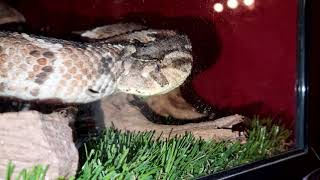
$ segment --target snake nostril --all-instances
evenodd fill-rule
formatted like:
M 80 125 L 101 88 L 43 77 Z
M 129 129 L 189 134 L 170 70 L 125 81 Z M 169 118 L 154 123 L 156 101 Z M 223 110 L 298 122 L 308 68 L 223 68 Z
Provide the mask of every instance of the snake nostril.
M 160 66 L 161 65 L 157 64 L 155 66 L 155 72 L 158 73 L 160 72 Z

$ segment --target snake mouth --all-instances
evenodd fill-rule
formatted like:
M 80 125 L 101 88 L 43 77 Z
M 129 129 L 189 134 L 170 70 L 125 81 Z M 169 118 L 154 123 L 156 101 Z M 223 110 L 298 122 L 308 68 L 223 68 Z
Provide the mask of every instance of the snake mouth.
M 163 94 L 168 92 L 174 89 L 182 84 L 187 78 L 190 75 L 192 66 L 192 56 L 189 52 L 174 51 L 164 56 L 164 57 L 161 61 L 149 63 L 148 65 L 144 64 L 141 69 L 131 69 L 128 74 L 125 74 L 120 77 L 118 82 L 117 87 L 120 91 L 131 94 L 142 96 L 149 96 L 159 94 Z

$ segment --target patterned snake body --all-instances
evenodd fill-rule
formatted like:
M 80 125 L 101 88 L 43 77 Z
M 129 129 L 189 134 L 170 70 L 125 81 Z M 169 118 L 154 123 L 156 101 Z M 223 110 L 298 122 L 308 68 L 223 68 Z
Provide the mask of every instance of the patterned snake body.
M 29 35 L 22 33 L 0 32 L 0 96 L 17 98 L 25 100 L 57 100 L 66 103 L 88 103 L 102 98 L 116 92 L 124 92 L 139 95 L 146 96 L 165 93 L 181 85 L 190 73 L 192 64 L 191 45 L 189 40 L 186 36 L 170 30 L 154 30 L 143 27 L 130 24 L 117 24 L 103 27 L 81 34 L 89 38 L 102 39 L 92 42 L 82 43 L 38 36 Z

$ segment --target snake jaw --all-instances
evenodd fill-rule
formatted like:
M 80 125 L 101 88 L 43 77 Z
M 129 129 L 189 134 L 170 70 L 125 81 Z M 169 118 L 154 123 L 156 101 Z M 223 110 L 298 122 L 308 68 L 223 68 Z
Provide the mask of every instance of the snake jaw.
M 128 68 L 127 73 L 123 73 L 118 80 L 117 84 L 117 88 L 122 92 L 133 94 L 141 96 L 148 96 L 167 93 L 172 90 L 181 85 L 187 78 L 190 74 L 192 66 L 192 54 L 185 52 L 175 51 L 168 54 L 160 61 L 149 62 L 147 66 L 145 63 L 138 62 L 139 65 L 135 65 L 136 67 L 132 67 L 133 62 Z

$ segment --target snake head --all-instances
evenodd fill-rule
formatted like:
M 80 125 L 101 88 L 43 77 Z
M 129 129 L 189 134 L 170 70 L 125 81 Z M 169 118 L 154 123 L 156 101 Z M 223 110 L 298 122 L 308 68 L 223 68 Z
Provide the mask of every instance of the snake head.
M 122 45 L 126 47 L 120 59 L 121 65 L 123 70 L 118 79 L 117 83 L 117 87 L 120 91 L 141 96 L 149 96 L 159 94 L 163 94 L 172 90 L 181 85 L 186 79 L 190 75 L 193 61 L 191 43 L 187 36 L 170 30 L 142 30 L 119 36 L 108 39 L 108 43 L 117 44 Z

